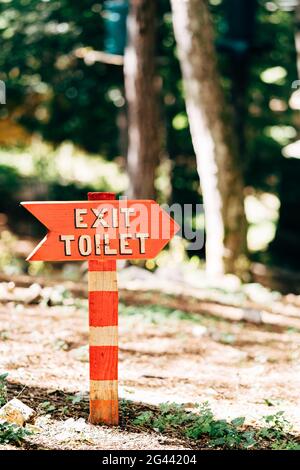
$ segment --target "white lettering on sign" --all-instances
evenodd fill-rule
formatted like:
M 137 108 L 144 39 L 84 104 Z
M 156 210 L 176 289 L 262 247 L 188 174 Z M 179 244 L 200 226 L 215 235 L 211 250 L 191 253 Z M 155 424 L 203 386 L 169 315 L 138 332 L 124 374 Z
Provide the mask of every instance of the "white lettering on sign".
M 100 226 L 101 225 L 105 228 L 109 228 L 109 227 L 108 223 L 104 220 L 104 215 L 108 212 L 107 209 L 103 208 L 99 210 L 93 208 L 92 210 L 93 212 L 96 216 L 95 222 L 93 223 L 92 228 L 96 228 Z
M 125 225 L 127 228 L 130 227 L 130 219 L 129 221 L 130 214 L 134 214 L 135 213 L 135 209 L 133 208 L 120 208 L 120 212 L 124 214 L 125 218 Z
M 78 242 L 78 246 L 79 252 L 82 256 L 87 256 L 91 255 L 92 251 L 91 237 L 88 235 L 81 235 L 79 238 Z
M 67 256 L 71 256 L 71 241 L 73 241 L 75 240 L 75 236 L 73 235 L 60 235 L 60 236 L 59 240 L 64 242 L 64 247 L 65 255 Z
M 131 254 L 134 252 L 129 247 L 128 239 L 132 239 L 132 235 L 128 233 L 124 233 L 126 234 L 120 234 L 120 254 L 126 255 L 127 254 Z
M 115 249 L 111 249 L 109 245 L 110 241 L 109 236 L 108 234 L 104 234 L 104 254 L 107 255 L 115 255 L 117 254 L 117 250 Z
M 149 238 L 149 234 L 147 233 L 137 233 L 136 236 L 140 241 L 140 253 L 143 254 L 144 254 L 146 250 L 145 249 L 145 240 Z
M 83 223 L 83 215 L 87 214 L 87 209 L 75 209 L 75 228 L 86 228 L 89 226 L 85 223 Z
M 120 209 L 114 208 L 111 209 L 111 227 L 114 228 L 118 228 L 120 224 L 118 219 L 123 215 L 124 226 L 129 229 L 130 225 L 130 216 L 136 213 L 134 208 L 121 207 Z M 105 228 L 110 228 L 109 222 L 105 219 L 106 214 L 108 214 L 108 209 L 106 208 L 96 209 L 98 208 L 92 208 L 91 210 L 96 217 L 92 225 L 92 228 L 104 227 Z M 81 229 L 88 228 L 88 224 L 84 220 L 84 216 L 88 214 L 88 210 L 84 208 L 76 208 L 74 217 L 75 221 L 75 229 Z
M 118 234 L 118 248 L 111 246 L 111 242 L 110 233 L 103 233 L 95 233 L 95 235 L 82 234 L 76 238 L 74 234 L 63 235 L 59 235 L 59 240 L 64 243 L 64 252 L 66 256 L 72 256 L 74 253 L 74 248 L 77 244 L 79 254 L 84 257 L 92 255 L 100 256 L 103 254 L 108 256 L 123 255 L 133 255 L 133 250 L 129 242 L 134 239 L 138 240 L 139 254 L 146 254 L 146 240 L 149 239 L 149 233 L 138 232 L 134 234 L 126 232 Z M 101 209 L 93 208 L 89 209 L 95 218 L 87 224 L 85 216 L 88 216 L 88 209 L 84 208 L 75 208 L 74 213 L 74 229 L 88 229 L 90 224 L 93 229 L 101 228 L 108 229 L 112 228 L 115 229 L 120 227 L 120 225 L 126 228 L 130 228 L 131 218 L 135 213 L 135 209 L 126 207 L 116 208 L 110 209 L 110 214 L 108 208 L 102 207 Z
M 92 254 L 98 256 L 102 254 L 107 255 L 118 255 L 118 249 L 111 246 L 111 240 L 108 233 L 100 234 L 97 233 L 93 236 L 83 234 L 77 238 L 78 250 L 81 256 L 86 257 Z M 119 243 L 119 255 L 132 255 L 133 251 L 130 245 L 130 240 L 139 239 L 139 252 L 144 255 L 146 251 L 146 240 L 150 238 L 148 233 L 139 233 L 133 234 L 127 233 L 121 233 L 118 235 Z M 59 235 L 59 241 L 64 242 L 64 252 L 66 256 L 72 256 L 75 239 L 75 235 Z
M 118 214 L 118 210 L 117 208 L 113 208 L 112 211 L 112 227 L 114 228 L 118 228 L 119 226 Z

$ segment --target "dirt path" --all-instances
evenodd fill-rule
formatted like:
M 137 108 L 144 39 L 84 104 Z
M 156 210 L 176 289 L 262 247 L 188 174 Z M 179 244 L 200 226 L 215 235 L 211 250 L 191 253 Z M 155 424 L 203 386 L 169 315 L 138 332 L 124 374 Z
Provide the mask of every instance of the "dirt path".
M 238 322 L 229 322 L 198 316 L 198 322 L 180 318 L 177 311 L 164 316 L 145 307 L 120 308 L 124 314 L 120 316 L 120 361 L 119 372 L 121 397 L 140 403 L 156 405 L 167 401 L 181 403 L 192 409 L 199 403 L 208 401 L 217 417 L 232 418 L 245 415 L 247 424 L 255 425 L 261 416 L 284 410 L 287 417 L 300 433 L 299 391 L 300 381 L 300 332 L 282 327 L 259 326 Z M 86 398 L 88 393 L 87 320 L 86 308 L 73 305 L 50 307 L 17 305 L 12 303 L 0 306 L 0 371 L 8 372 L 12 395 L 30 402 L 32 407 L 36 409 L 44 402 L 54 400 L 53 390 L 57 390 L 59 406 L 50 412 L 51 417 L 40 424 L 44 431 L 30 438 L 28 444 L 55 448 L 150 449 L 186 448 L 188 444 L 153 433 L 137 433 L 125 427 L 111 430 L 104 427 L 92 427 L 79 417 L 87 418 L 87 400 L 83 398 L 83 405 L 74 411 L 68 396 L 80 391 Z M 64 402 L 67 409 L 63 414 L 57 410 L 62 408 Z

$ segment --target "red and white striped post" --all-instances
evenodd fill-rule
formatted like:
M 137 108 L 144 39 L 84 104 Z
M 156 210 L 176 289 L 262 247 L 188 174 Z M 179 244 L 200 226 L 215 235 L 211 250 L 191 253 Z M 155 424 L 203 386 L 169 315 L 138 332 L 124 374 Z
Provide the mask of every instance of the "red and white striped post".
M 98 261 L 90 260 L 88 264 L 89 315 L 89 344 L 90 366 L 90 412 L 89 421 L 93 424 L 102 424 L 117 425 L 119 421 L 118 406 L 118 294 L 116 264 L 116 260 L 102 261 Z M 99 201 L 116 199 L 114 193 L 93 192 L 88 194 L 88 200 L 92 201 L 99 200 Z

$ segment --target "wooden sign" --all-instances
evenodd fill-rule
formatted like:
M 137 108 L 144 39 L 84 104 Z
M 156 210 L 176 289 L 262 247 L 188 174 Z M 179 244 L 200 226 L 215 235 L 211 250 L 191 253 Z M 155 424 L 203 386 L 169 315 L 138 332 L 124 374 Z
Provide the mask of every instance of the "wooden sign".
M 28 257 L 27 261 L 79 261 L 88 260 L 89 322 L 90 386 L 90 422 L 94 424 L 118 424 L 118 294 L 116 268 L 116 259 L 146 259 L 155 257 L 180 228 L 176 223 L 154 200 L 115 200 L 115 193 L 88 193 L 88 201 L 64 202 L 26 202 L 20 203 L 49 229 L 45 237 Z
M 68 202 L 23 202 L 23 206 L 48 228 L 49 232 L 27 259 L 29 261 L 81 261 L 87 259 L 101 260 L 110 259 L 147 259 L 155 257 L 173 236 L 178 229 L 177 225 L 169 216 L 155 201 L 147 200 L 142 201 L 112 200 L 108 202 L 90 200 L 92 201 Z

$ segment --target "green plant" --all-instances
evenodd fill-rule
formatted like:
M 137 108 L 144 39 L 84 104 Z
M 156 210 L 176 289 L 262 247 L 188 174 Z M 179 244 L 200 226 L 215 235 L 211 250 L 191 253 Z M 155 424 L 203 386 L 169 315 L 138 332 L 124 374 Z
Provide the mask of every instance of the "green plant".
M 68 413 L 69 413 L 69 409 L 68 406 L 63 406 L 60 411 L 61 411 L 62 414 L 65 415 Z
M 7 386 L 6 381 L 8 374 L 6 373 L 0 375 L 0 406 L 4 405 L 6 403 L 7 399 Z
M 32 434 L 27 430 L 22 428 L 17 426 L 17 425 L 4 422 L 5 423 L 0 423 L 0 443 L 5 444 L 12 443 L 16 443 L 20 444 L 21 440 L 27 435 Z
M 266 397 L 263 401 L 265 405 L 269 406 L 270 407 L 275 405 L 275 403 L 273 402 L 274 401 L 267 398 Z
M 282 438 L 285 434 L 291 430 L 291 426 L 284 416 L 284 411 L 280 411 L 273 415 L 268 415 L 263 417 L 263 421 L 265 425 L 260 431 L 260 436 L 271 439 L 278 439 Z
M 191 426 L 187 429 L 186 433 L 187 437 L 194 439 L 199 439 L 202 435 L 207 434 L 210 440 L 209 445 L 212 447 L 239 448 L 249 448 L 254 446 L 256 442 L 254 432 L 244 429 L 245 417 L 240 417 L 236 418 L 229 422 L 225 420 L 216 420 L 207 402 L 199 406 L 199 415 L 196 415 Z
M 150 411 L 145 411 L 137 416 L 133 422 L 136 425 L 140 426 L 151 425 L 153 417 L 153 413 Z
M 202 323 L 202 318 L 199 314 L 189 313 L 179 310 L 175 310 L 171 308 L 160 305 L 153 304 L 149 305 L 126 305 L 121 302 L 119 304 L 119 313 L 123 316 L 130 317 L 134 316 L 138 316 L 142 318 L 146 321 L 152 324 L 160 324 L 166 321 L 166 319 L 177 320 L 184 320 L 196 323 Z
M 161 405 L 157 414 L 155 411 L 145 411 L 139 414 L 134 420 L 134 425 L 144 428 L 150 428 L 156 432 L 173 434 L 195 441 L 205 438 L 206 444 L 210 447 L 233 449 L 266 448 L 285 450 L 300 450 L 300 444 L 297 440 L 291 433 L 292 427 L 288 420 L 284 417 L 284 412 L 280 411 L 272 415 L 265 416 L 263 420 L 263 427 L 259 429 L 250 429 L 245 426 L 245 417 L 239 417 L 229 421 L 222 419 L 216 419 L 207 402 L 198 406 L 197 413 L 187 412 L 182 405 L 169 403 Z
M 291 423 L 285 418 L 283 410 L 272 415 L 268 415 L 263 417 L 263 422 L 264 426 L 259 430 L 258 434 L 258 438 L 266 440 L 270 442 L 271 446 L 274 450 L 296 450 L 300 449 L 300 444 L 296 441 L 294 436 L 291 435 L 292 427 Z
M 48 401 L 45 401 L 41 403 L 39 407 L 40 409 L 40 411 L 43 415 L 44 413 L 46 414 L 51 412 L 55 410 L 55 406 Z
M 245 418 L 237 418 L 228 423 L 226 420 L 216 420 L 207 402 L 200 405 L 197 414 L 188 412 L 180 405 L 167 403 L 160 405 L 159 414 L 157 415 L 150 411 L 143 412 L 134 420 L 134 424 L 143 427 L 149 427 L 157 432 L 166 433 L 164 432 L 174 433 L 175 432 L 180 435 L 192 440 L 198 440 L 203 437 L 207 437 L 209 441 L 209 446 L 213 447 L 236 448 L 246 448 L 253 447 L 256 443 L 254 431 L 251 431 L 243 429 Z
M 245 418 L 240 417 L 228 422 L 224 420 L 213 420 L 211 423 L 211 428 L 209 433 L 211 440 L 211 445 L 214 447 L 219 446 L 223 446 L 227 448 L 247 448 L 254 447 L 256 443 L 255 432 L 247 430 L 241 429 L 244 424 Z
M 66 398 L 74 405 L 77 404 L 81 402 L 83 398 L 83 396 L 79 394 L 75 394 L 77 395 L 71 395 Z

